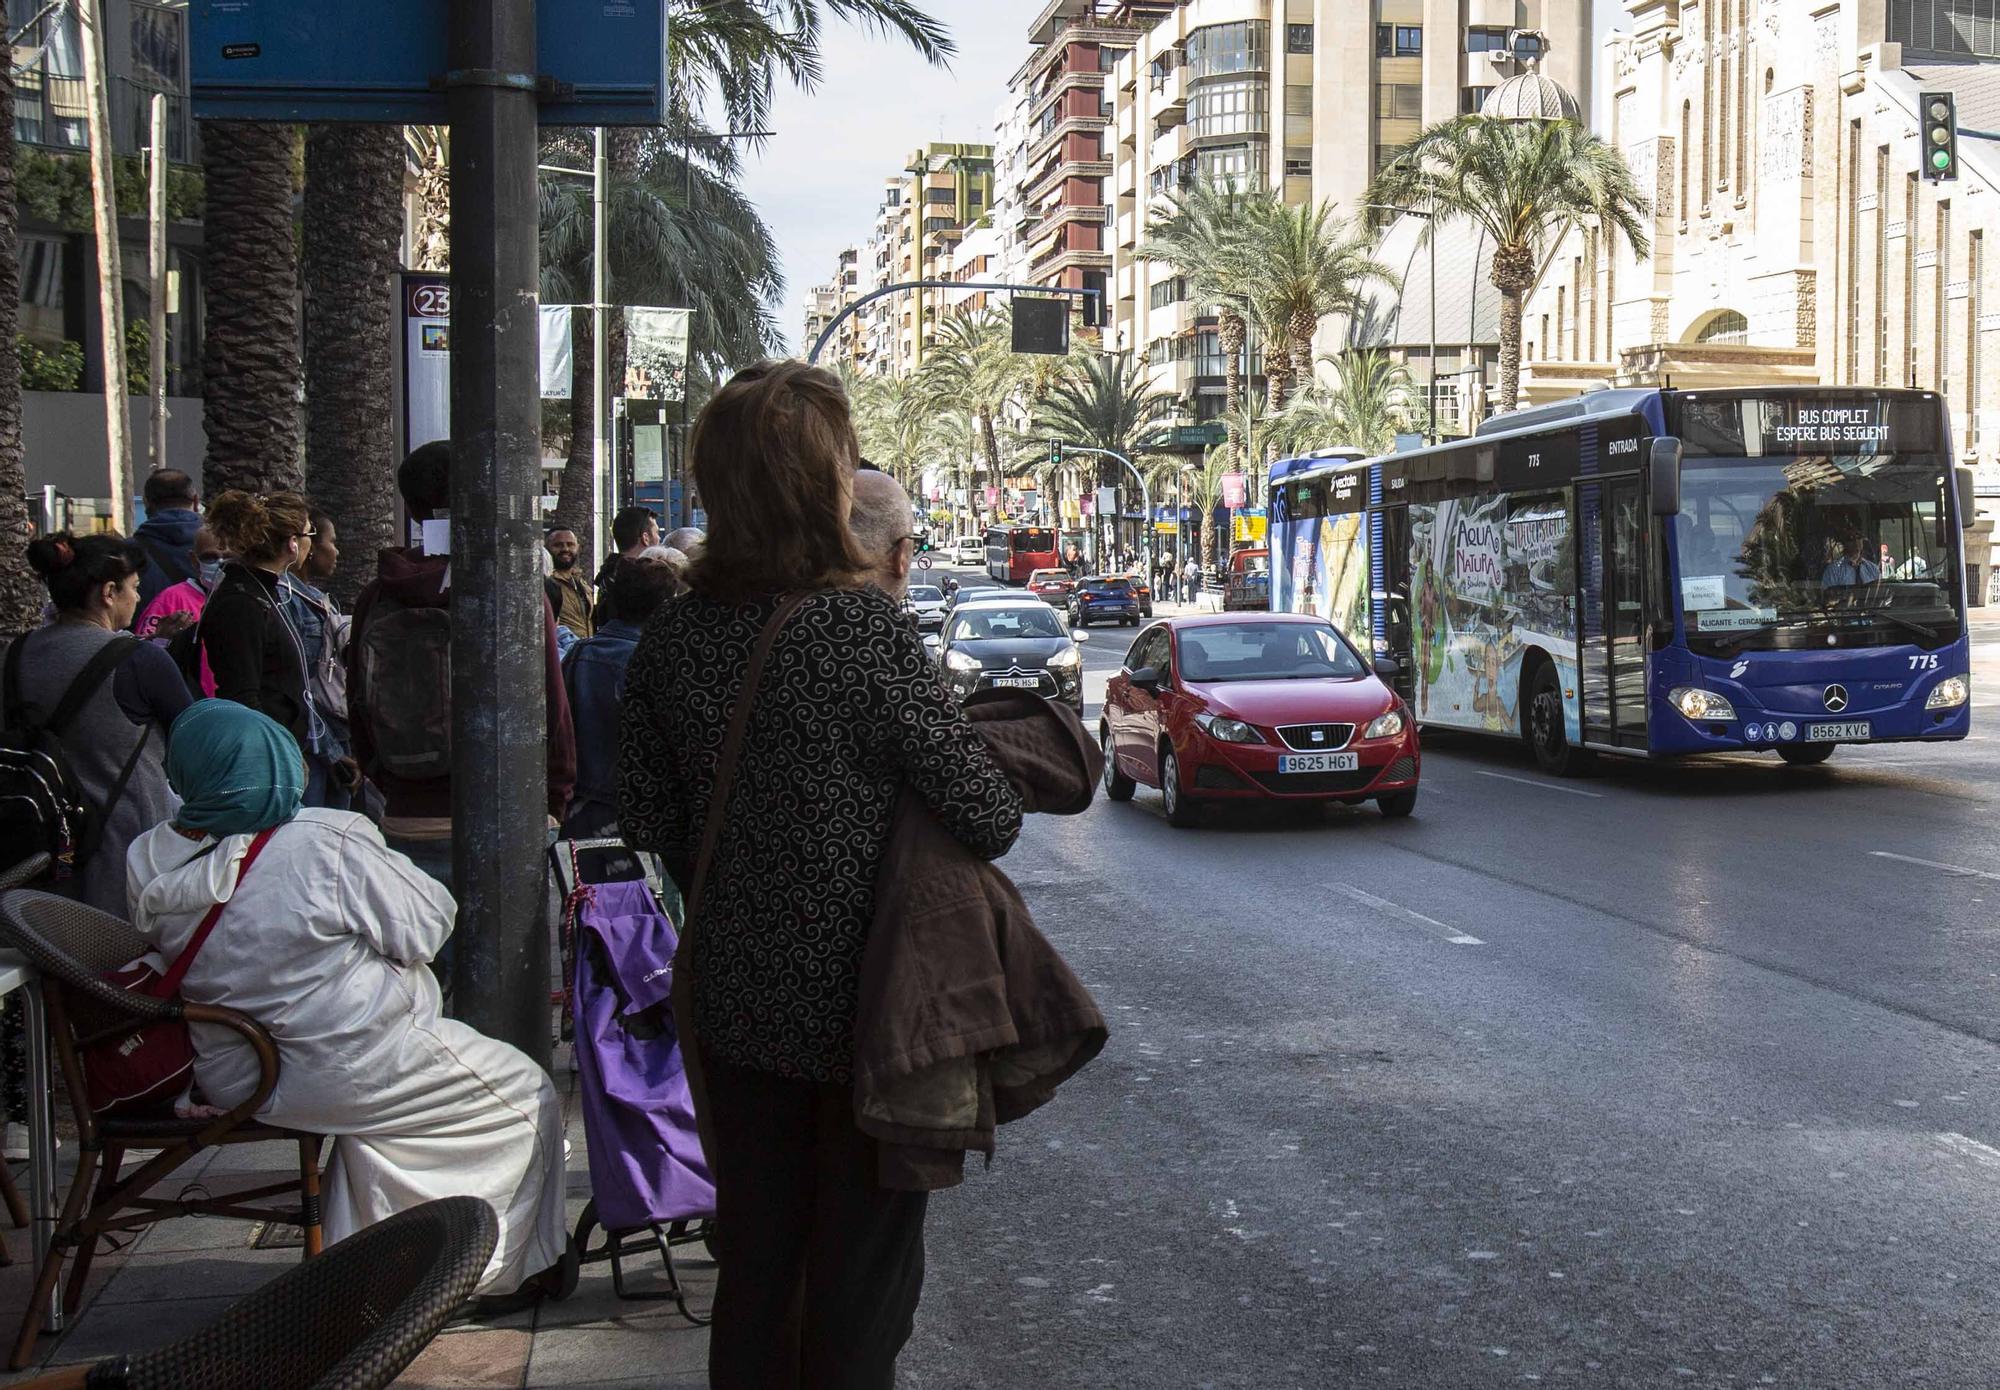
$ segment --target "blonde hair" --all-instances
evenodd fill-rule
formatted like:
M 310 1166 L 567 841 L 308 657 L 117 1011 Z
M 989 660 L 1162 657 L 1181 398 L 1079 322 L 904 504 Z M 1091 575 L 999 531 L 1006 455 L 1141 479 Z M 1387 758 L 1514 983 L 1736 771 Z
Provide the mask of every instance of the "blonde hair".
M 252 565 L 267 565 L 284 555 L 292 538 L 311 531 L 310 509 L 305 498 L 287 491 L 262 497 L 239 490 L 229 490 L 210 502 L 204 521 L 224 550 Z
M 705 543 L 684 576 L 693 590 L 725 603 L 740 603 L 765 594 L 856 585 L 870 568 L 849 528 L 853 473 L 860 451 L 844 390 L 832 373 L 795 361 L 767 361 L 741 371 L 713 397 L 696 422 L 689 448 L 691 473 L 710 522 Z

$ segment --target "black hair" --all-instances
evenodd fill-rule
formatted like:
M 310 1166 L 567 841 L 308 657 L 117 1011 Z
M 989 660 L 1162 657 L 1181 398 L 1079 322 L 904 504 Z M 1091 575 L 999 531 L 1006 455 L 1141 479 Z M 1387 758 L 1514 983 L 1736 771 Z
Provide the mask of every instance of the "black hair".
M 569 534 L 576 538 L 575 528 L 565 525 L 549 527 L 545 533 L 545 542 L 552 540 L 557 534 Z
M 25 554 L 30 567 L 41 577 L 57 610 L 79 612 L 88 608 L 93 595 L 106 583 L 117 584 L 145 569 L 147 558 L 144 549 L 119 535 L 105 534 L 77 537 L 66 531 L 30 540 Z
M 166 509 L 192 509 L 197 503 L 197 493 L 192 480 L 186 472 L 172 469 L 160 469 L 149 474 L 143 485 L 142 496 L 145 509 L 149 512 Z
M 643 623 L 674 594 L 676 583 L 674 567 L 665 561 L 639 558 L 621 562 L 609 585 L 612 614 L 615 618 L 631 622 Z
M 639 543 L 649 525 L 657 525 L 657 519 L 651 510 L 642 506 L 631 506 L 620 510 L 614 517 L 612 528 L 614 543 L 620 551 L 628 550 Z
M 410 519 L 414 521 L 431 520 L 439 513 L 450 509 L 450 447 L 448 441 L 436 440 L 421 446 L 410 453 L 398 468 L 397 485 Z

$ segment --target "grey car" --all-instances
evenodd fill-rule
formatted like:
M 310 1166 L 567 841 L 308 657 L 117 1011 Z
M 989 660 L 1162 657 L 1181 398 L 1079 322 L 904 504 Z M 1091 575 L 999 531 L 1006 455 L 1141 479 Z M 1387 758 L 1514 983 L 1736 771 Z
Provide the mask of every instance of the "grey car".
M 1006 602 L 990 600 L 961 606 L 948 618 L 938 657 L 949 687 L 962 700 L 983 689 L 1012 688 L 1032 690 L 1047 697 L 1064 700 L 1082 712 L 1081 643 L 1086 635 L 1072 633 L 1059 613 L 1037 599 L 1016 599 Z

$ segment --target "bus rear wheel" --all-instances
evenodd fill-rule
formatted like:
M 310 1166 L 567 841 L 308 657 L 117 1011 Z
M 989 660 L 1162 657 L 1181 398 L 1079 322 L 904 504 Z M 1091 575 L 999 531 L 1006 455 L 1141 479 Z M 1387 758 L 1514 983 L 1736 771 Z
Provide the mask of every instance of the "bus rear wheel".
M 1780 746 L 1777 751 L 1786 764 L 1794 766 L 1814 766 L 1826 762 L 1833 754 L 1835 745 L 1831 743 L 1801 744 Z
M 1592 751 L 1573 746 L 1568 742 L 1563 698 L 1556 670 L 1552 662 L 1544 660 L 1537 668 L 1528 688 L 1527 711 L 1524 727 L 1528 742 L 1540 767 L 1552 775 L 1567 777 L 1585 777 L 1594 770 L 1596 759 Z

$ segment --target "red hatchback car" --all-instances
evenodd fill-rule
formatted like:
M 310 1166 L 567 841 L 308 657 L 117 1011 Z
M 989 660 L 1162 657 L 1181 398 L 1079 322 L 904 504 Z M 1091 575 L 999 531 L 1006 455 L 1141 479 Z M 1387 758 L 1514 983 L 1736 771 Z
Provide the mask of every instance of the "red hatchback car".
M 1386 659 L 1371 667 L 1335 627 L 1316 616 L 1264 613 L 1207 615 L 1169 619 L 1143 630 L 1107 691 L 1099 733 L 1105 749 L 1104 787 L 1112 800 L 1128 800 L 1139 783 L 1161 788 L 1168 820 L 1179 827 L 1197 824 L 1202 803 L 1234 800 L 1375 802 L 1386 817 L 1408 816 L 1416 805 L 1420 765 L 1419 739 L 1413 715 L 1386 681 L 1396 670 Z

